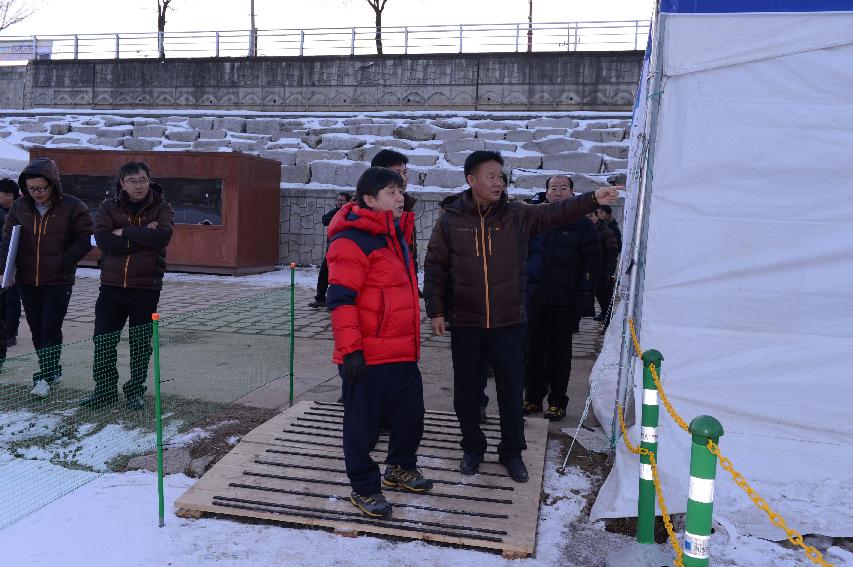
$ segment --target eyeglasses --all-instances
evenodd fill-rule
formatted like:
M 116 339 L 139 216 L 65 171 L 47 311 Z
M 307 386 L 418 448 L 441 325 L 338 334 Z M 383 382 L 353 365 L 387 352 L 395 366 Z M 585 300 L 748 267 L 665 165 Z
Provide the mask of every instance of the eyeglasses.
M 147 178 L 142 178 L 138 179 L 134 178 L 125 178 L 121 180 L 125 184 L 129 185 L 144 186 L 148 184 L 150 180 Z
M 49 190 L 51 186 L 48 184 L 49 185 L 37 186 L 31 186 L 27 185 L 26 188 L 30 193 L 45 193 Z

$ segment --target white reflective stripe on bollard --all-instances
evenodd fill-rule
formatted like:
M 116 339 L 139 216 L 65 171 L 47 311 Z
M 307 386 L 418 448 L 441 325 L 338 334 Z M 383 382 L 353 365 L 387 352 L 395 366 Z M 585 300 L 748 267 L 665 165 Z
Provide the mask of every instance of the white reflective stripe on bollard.
M 641 441 L 647 443 L 657 443 L 658 433 L 656 427 L 647 427 L 643 426 L 641 429 Z
M 689 499 L 697 502 L 709 504 L 713 502 L 715 481 L 712 479 L 705 479 L 691 476 L 689 482 Z
M 684 553 L 689 556 L 696 559 L 708 559 L 710 556 L 710 536 L 699 536 L 685 531 L 684 544 Z
M 652 468 L 650 464 L 645 464 L 641 463 L 640 477 L 642 480 L 653 481 L 653 477 Z
M 657 390 L 651 389 L 643 389 L 643 399 L 642 404 L 647 405 L 658 406 L 658 394 Z

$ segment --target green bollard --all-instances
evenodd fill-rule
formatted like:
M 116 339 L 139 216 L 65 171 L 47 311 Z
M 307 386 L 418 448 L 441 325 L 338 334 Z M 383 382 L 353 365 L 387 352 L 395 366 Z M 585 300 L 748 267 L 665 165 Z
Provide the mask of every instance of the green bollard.
M 659 377 L 661 370 L 662 354 L 655 349 L 645 350 L 641 358 L 644 364 L 643 379 L 643 392 L 641 422 L 641 448 L 649 450 L 657 458 L 658 445 L 657 440 L 659 417 L 658 393 L 650 369 L 650 364 L 654 364 Z M 654 544 L 654 532 L 656 512 L 656 493 L 654 485 L 650 456 L 641 454 L 640 459 L 641 467 L 640 472 L 638 506 L 637 541 L 642 544 Z
M 291 270 L 290 275 L 290 339 L 289 362 L 289 377 L 290 381 L 289 398 L 289 407 L 293 407 L 294 389 L 294 374 L 295 328 L 295 276 L 296 264 L 291 262 L 290 267 Z
M 689 431 L 692 435 L 689 490 L 684 539 L 684 567 L 708 567 L 710 562 L 710 540 L 712 525 L 714 486 L 718 458 L 707 449 L 708 438 L 717 443 L 724 432 L 722 426 L 718 420 L 710 416 L 698 416 L 689 424 Z
M 159 523 L 159 527 L 164 527 L 164 506 L 163 453 L 162 410 L 161 392 L 159 328 L 159 323 L 160 317 L 158 313 L 152 313 L 152 331 L 154 378 L 155 402 L 155 420 L 157 464 L 158 501 Z

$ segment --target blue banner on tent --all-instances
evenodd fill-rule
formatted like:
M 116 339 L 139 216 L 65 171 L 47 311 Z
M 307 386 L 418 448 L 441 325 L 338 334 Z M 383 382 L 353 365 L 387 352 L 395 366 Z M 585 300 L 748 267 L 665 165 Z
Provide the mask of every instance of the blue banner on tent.
M 733 13 L 758 12 L 762 13 L 783 12 L 815 12 L 838 11 L 853 11 L 853 0 L 661 0 L 660 11 L 666 13 Z

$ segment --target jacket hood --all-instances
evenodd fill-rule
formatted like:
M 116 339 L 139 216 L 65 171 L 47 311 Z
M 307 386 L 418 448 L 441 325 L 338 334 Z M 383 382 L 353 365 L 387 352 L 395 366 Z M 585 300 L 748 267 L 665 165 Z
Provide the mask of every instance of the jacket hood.
M 343 206 L 341 210 L 334 216 L 328 230 L 328 237 L 331 238 L 340 232 L 351 229 L 361 230 L 373 235 L 391 235 L 395 223 L 392 211 L 377 212 L 365 207 L 358 205 L 354 200 Z M 410 241 L 414 223 L 414 213 L 404 211 L 400 220 L 400 226 L 407 241 Z
M 158 183 L 152 182 L 149 184 L 150 190 L 144 202 L 144 207 L 149 207 L 152 203 L 164 200 L 163 199 L 164 189 Z M 128 207 L 130 202 L 127 192 L 122 189 L 119 181 L 116 181 L 115 193 L 115 197 L 120 203 L 126 207 Z
M 22 170 L 18 180 L 18 184 L 24 197 L 31 205 L 35 202 L 26 187 L 26 180 L 35 177 L 42 177 L 48 180 L 53 188 L 54 192 L 55 198 L 61 198 L 62 194 L 62 187 L 58 167 L 54 160 L 47 158 L 36 158 L 29 162 L 26 167 Z
M 463 214 L 467 209 L 476 214 L 477 212 L 477 205 L 473 199 L 472 191 L 470 188 L 465 190 L 454 200 L 445 207 L 447 211 L 457 214 Z M 497 203 L 489 206 L 492 211 L 496 211 L 502 209 L 508 202 L 507 192 L 505 190 Z
M 418 199 L 406 192 L 403 193 L 404 203 L 404 211 L 411 212 L 418 200 Z

